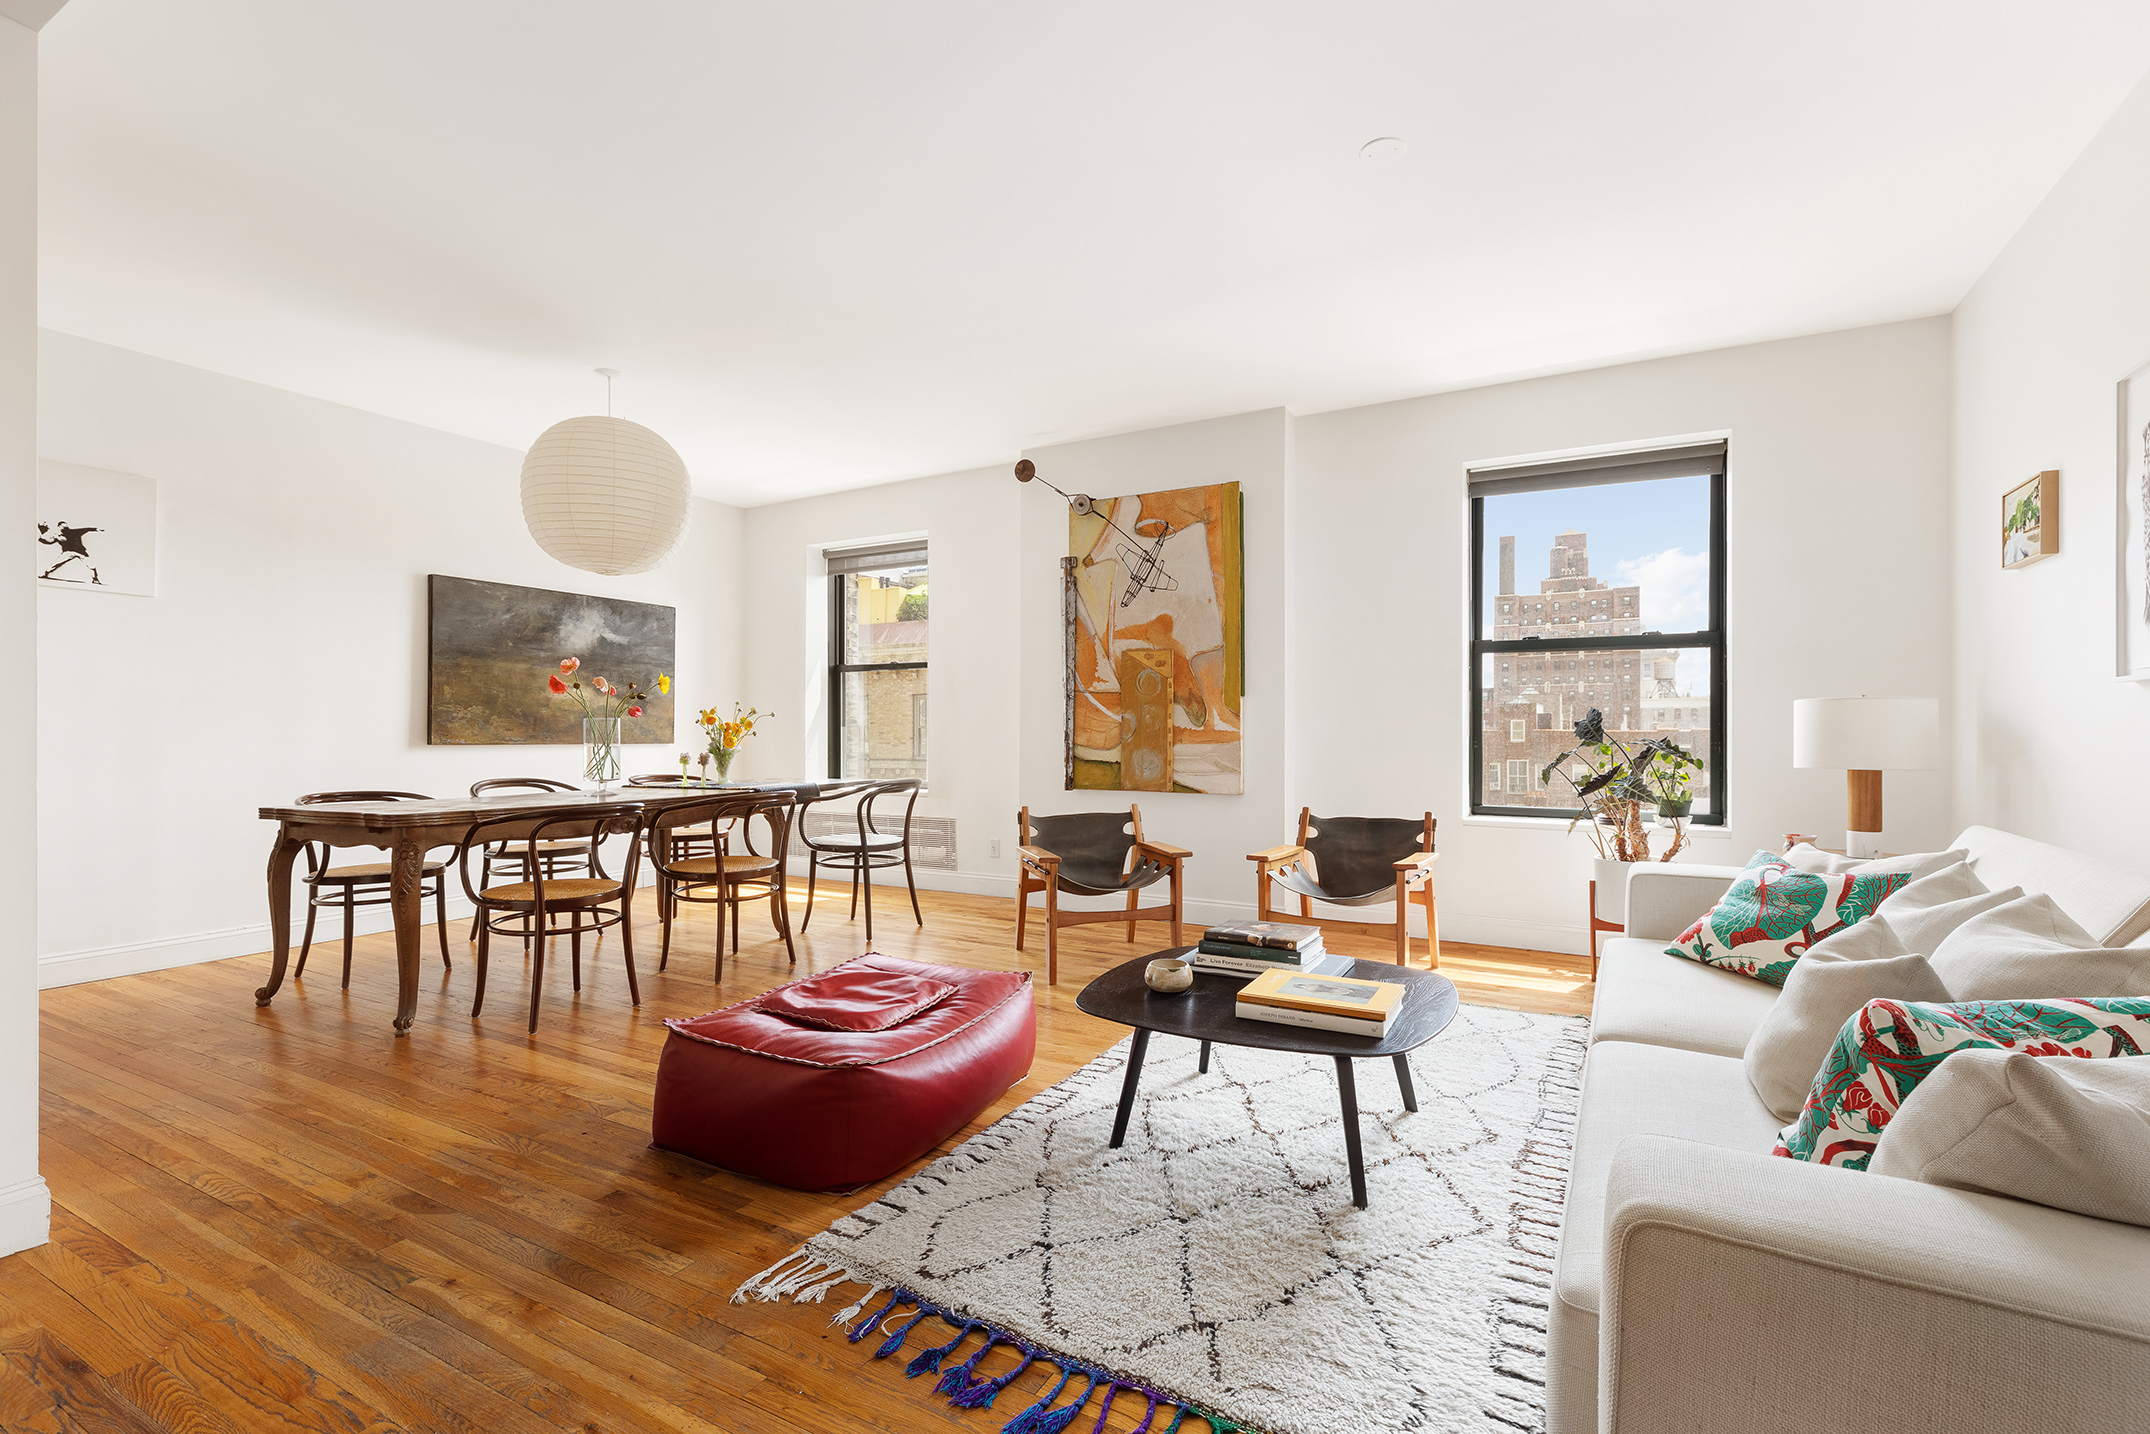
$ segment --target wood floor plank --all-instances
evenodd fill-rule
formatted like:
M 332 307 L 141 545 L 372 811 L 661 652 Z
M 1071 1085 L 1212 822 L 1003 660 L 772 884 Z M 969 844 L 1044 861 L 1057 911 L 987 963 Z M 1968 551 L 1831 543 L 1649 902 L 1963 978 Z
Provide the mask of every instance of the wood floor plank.
M 644 1004 L 630 1005 L 616 943 L 586 951 L 583 991 L 570 990 L 564 947 L 548 970 L 538 1033 L 526 1031 L 529 966 L 512 946 L 497 951 L 483 1015 L 470 1016 L 473 965 L 455 927 L 456 968 L 443 973 L 430 945 L 412 1034 L 388 1036 L 396 996 L 392 938 L 360 937 L 348 992 L 334 947 L 265 1009 L 252 1003 L 266 958 L 215 962 L 43 993 L 42 1167 L 56 1198 L 52 1245 L 0 1260 L 0 1430 L 42 1434 L 281 1430 L 317 1434 L 578 1434 L 717 1429 L 747 1434 L 993 1430 L 1007 1417 L 958 1411 L 827 1322 L 855 1289 L 815 1306 L 728 1303 L 732 1288 L 904 1174 L 844 1197 L 792 1192 L 648 1148 L 651 1088 L 669 1017 L 701 1014 L 853 957 L 866 943 L 839 901 L 819 905 L 794 967 L 754 921 L 715 984 L 708 913 L 684 918 L 669 970 L 656 971 L 657 928 L 645 904 L 634 932 Z M 939 1149 L 946 1151 L 1125 1036 L 1074 1007 L 1083 983 L 1142 950 L 1109 924 L 1063 932 L 1060 985 L 1044 985 L 1037 923 L 1030 952 L 1014 952 L 1008 901 L 921 892 L 926 927 L 876 911 L 877 950 L 941 964 L 1033 972 L 1039 1039 L 1033 1071 Z M 1589 1011 L 1587 960 L 1448 943 L 1443 968 L 1469 1002 L 1559 1012 Z M 1018 1410 L 1048 1387 L 1044 1370 L 1027 1372 L 999 1403 Z M 1105 1434 L 1128 1434 L 1144 1412 L 1140 1399 L 1113 1405 Z M 1333 946 L 1385 961 L 1381 942 L 1339 934 Z

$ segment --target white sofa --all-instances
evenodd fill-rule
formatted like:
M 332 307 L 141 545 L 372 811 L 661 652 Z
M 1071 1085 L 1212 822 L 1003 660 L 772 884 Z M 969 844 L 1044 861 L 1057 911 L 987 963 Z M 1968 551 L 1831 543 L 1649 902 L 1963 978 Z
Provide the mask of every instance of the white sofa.
M 2012 1200 L 1771 1156 L 1779 1123 L 1749 1085 L 1741 1055 L 1778 992 L 1755 980 L 1664 954 L 1665 945 L 1717 901 L 1738 868 L 1643 864 L 1629 876 L 1627 934 L 1604 949 L 1548 1321 L 1549 1434 L 1759 1434 L 1876 1429 L 1941 1433 L 2150 1430 L 2150 1230 Z M 2150 946 L 2150 876 L 1986 827 L 1971 827 L 1955 840 L 1988 888 L 2042 892 L 2108 946 Z

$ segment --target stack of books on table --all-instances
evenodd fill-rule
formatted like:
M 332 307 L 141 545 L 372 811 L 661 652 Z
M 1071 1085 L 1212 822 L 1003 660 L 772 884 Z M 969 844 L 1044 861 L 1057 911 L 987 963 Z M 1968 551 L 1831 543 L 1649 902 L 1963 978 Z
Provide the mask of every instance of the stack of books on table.
M 1381 1038 L 1388 1034 L 1390 1020 L 1400 1006 L 1405 988 L 1402 983 L 1366 980 L 1336 975 L 1315 975 L 1277 970 L 1259 975 L 1238 993 L 1235 1014 L 1241 1018 Z
M 1276 970 L 1313 974 L 1333 974 L 1350 970 L 1352 958 L 1326 952 L 1318 926 L 1265 922 L 1252 922 L 1208 927 L 1195 951 L 1188 958 L 1198 971 L 1248 978 Z

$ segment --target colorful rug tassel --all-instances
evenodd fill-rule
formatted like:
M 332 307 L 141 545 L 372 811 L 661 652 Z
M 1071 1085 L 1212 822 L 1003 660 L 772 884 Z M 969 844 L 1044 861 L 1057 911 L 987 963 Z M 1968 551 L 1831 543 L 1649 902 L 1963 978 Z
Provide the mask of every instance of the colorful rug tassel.
M 1015 1368 L 1003 1375 L 990 1380 L 973 1382 L 968 1387 L 951 1393 L 950 1404 L 959 1408 L 989 1408 L 999 1393 L 1024 1372 L 1040 1355 L 1034 1350 L 1024 1347 L 1024 1357 Z
M 988 1328 L 984 1343 L 963 1363 L 945 1372 L 935 1386 L 937 1392 L 950 1396 L 952 1403 L 958 1403 L 961 1395 L 967 1392 L 974 1383 L 974 1372 L 987 1353 L 997 1345 L 1000 1337 Z
M 915 1378 L 925 1373 L 938 1371 L 943 1360 L 955 1351 L 976 1325 L 966 1323 L 958 1331 L 955 1337 L 944 1345 L 923 1351 L 912 1359 L 905 1369 L 906 1377 Z
M 857 1343 L 898 1305 L 904 1298 L 903 1292 L 899 1289 L 892 1292 L 889 1299 L 882 1307 L 851 1331 L 847 1336 L 848 1342 Z
M 922 1304 L 917 1312 L 893 1334 L 888 1337 L 874 1352 L 873 1358 L 878 1359 L 887 1357 L 901 1348 L 913 1328 L 933 1311 Z
M 1070 1378 L 1072 1371 L 1063 1369 L 1061 1378 L 1050 1395 L 1027 1409 L 1003 1426 L 1002 1434 L 1060 1434 L 1080 1413 L 1100 1381 L 1096 1375 L 1083 1371 L 1086 1382 L 1084 1389 L 1073 1402 L 1058 1408 L 1048 1407 Z

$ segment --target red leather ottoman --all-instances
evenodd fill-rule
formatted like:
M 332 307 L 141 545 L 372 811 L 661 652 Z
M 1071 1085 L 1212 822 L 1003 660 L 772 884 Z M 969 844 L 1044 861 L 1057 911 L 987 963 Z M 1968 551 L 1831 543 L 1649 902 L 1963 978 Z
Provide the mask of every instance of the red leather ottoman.
M 1029 1071 L 1036 1046 L 1035 1013 L 1029 974 L 937 966 L 870 953 L 825 972 L 703 1016 L 666 1021 L 671 1032 L 660 1058 L 654 1098 L 653 1145 L 799 1190 L 840 1190 L 871 1183 L 903 1167 L 963 1126 Z

